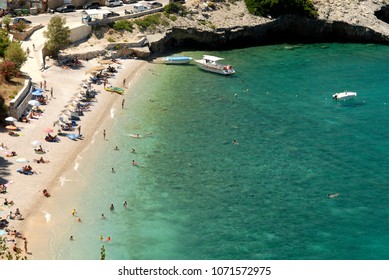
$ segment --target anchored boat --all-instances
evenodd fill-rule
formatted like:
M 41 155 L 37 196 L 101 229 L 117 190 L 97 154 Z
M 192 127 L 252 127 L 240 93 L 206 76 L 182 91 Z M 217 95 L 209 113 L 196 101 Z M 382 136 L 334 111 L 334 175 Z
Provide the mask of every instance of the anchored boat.
M 194 60 L 199 68 L 203 70 L 216 73 L 225 75 L 229 75 L 235 73 L 235 71 L 231 65 L 226 65 L 218 63 L 217 61 L 223 60 L 225 58 L 215 57 L 217 56 L 204 55 L 202 59 L 198 60 Z
M 342 93 L 337 93 L 333 94 L 333 99 L 338 100 L 343 100 L 355 98 L 357 95 L 357 93 L 355 92 L 340 92 Z
M 190 62 L 193 58 L 186 56 L 168 56 L 170 57 L 166 57 L 162 58 L 163 63 L 168 64 L 186 64 L 190 63 Z

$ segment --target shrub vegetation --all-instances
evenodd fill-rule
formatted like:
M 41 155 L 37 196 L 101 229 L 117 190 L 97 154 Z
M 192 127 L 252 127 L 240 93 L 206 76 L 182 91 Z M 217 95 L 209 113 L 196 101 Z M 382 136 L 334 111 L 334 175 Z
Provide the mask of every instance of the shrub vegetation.
M 114 30 L 118 31 L 122 31 L 125 30 L 131 32 L 133 31 L 133 23 L 127 20 L 118 20 L 120 21 L 116 21 L 113 25 Z
M 250 13 L 256 15 L 265 17 L 270 16 L 276 18 L 288 14 L 294 14 L 308 18 L 317 18 L 317 12 L 311 0 L 245 0 L 246 5 Z

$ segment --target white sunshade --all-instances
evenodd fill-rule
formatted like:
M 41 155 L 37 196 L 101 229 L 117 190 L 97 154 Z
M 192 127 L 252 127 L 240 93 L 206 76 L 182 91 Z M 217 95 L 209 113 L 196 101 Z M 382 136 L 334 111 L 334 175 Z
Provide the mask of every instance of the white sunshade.
M 89 9 L 84 11 L 84 12 L 90 16 L 102 15 L 100 16 L 102 16 L 106 14 L 110 14 L 112 12 L 107 10 L 101 9 Z
M 203 55 L 203 59 L 205 59 L 213 61 L 223 60 L 225 58 L 222 58 L 214 56 L 207 55 Z

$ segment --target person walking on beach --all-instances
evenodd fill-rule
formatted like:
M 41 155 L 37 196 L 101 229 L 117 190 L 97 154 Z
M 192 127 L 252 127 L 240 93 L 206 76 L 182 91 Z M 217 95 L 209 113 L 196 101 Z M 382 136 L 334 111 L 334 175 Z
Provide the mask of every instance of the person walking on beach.
M 73 217 L 74 215 L 75 217 L 76 211 L 74 208 L 71 213 Z
M 53 98 L 53 88 L 52 86 L 50 92 L 51 98 Z
M 46 87 L 47 83 L 46 85 L 46 80 L 44 80 L 43 84 L 43 88 L 46 92 Z
M 81 135 L 81 125 L 79 125 L 78 128 L 78 134 Z
M 125 87 L 126 83 L 126 79 L 123 79 L 123 87 Z
M 26 254 L 28 254 L 27 244 L 28 244 L 27 240 L 25 237 L 24 244 L 24 249 Z
M 124 100 L 123 98 L 122 102 L 121 106 L 122 104 L 122 109 L 124 109 L 125 99 Z
M 107 131 L 103 130 L 103 139 L 106 140 L 106 132 Z

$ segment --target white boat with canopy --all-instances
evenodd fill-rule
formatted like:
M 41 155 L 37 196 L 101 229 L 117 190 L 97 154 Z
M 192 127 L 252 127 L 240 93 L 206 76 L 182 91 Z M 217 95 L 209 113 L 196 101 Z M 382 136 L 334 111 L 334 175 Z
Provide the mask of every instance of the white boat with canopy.
M 203 70 L 216 73 L 225 75 L 229 75 L 235 73 L 235 71 L 231 65 L 226 65 L 218 63 L 218 61 L 222 60 L 225 58 L 215 57 L 217 56 L 204 55 L 202 59 L 198 60 L 194 60 L 199 68 Z

